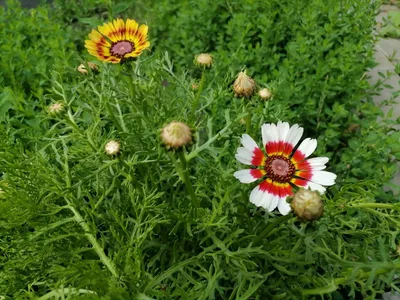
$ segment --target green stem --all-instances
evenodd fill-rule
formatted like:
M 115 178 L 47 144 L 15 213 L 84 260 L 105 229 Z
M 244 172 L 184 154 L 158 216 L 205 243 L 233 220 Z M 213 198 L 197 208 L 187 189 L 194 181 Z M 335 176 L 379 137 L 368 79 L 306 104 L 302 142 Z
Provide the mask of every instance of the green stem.
M 198 89 L 195 96 L 192 107 L 191 114 L 190 122 L 193 122 L 195 119 L 196 111 L 197 107 L 199 104 L 200 97 L 202 92 L 204 88 L 205 80 L 205 69 L 204 71 L 203 69 L 202 74 Z
M 272 221 L 258 236 L 254 242 L 254 245 L 257 245 L 260 241 L 269 236 L 273 228 L 274 228 L 292 218 L 292 215 L 285 215 L 287 216 L 282 216 Z
M 250 132 L 251 130 L 251 113 L 249 113 L 246 117 L 246 121 L 245 119 L 246 125 L 246 133 L 248 134 L 252 133 Z
M 192 201 L 192 203 L 195 208 L 199 208 L 200 206 L 199 202 L 196 196 L 191 183 L 189 175 L 189 170 L 187 165 L 187 161 L 185 155 L 183 151 L 179 151 L 178 154 L 180 159 L 183 177 L 183 180 L 188 193 L 189 194 Z
M 354 204 L 351 204 L 351 207 L 358 208 L 378 208 L 385 209 L 400 210 L 400 206 L 392 204 L 384 203 L 358 203 Z
M 115 126 L 120 132 L 124 132 L 124 131 L 120 124 L 115 116 L 111 106 L 110 105 L 108 100 L 105 101 L 106 108 Z
M 71 205 L 69 205 L 69 209 L 73 212 L 76 222 L 82 227 L 85 233 L 85 235 L 91 244 L 92 244 L 93 248 L 98 255 L 101 261 L 108 269 L 112 274 L 114 277 L 118 277 L 118 274 L 115 267 L 113 263 L 107 255 L 105 254 L 103 249 L 98 242 L 94 236 L 90 233 L 90 229 L 88 225 L 78 211 Z
M 191 152 L 190 154 L 186 156 L 186 159 L 189 163 L 189 161 L 197 156 L 200 152 L 209 147 L 210 144 L 212 143 L 224 134 L 230 127 L 234 122 L 229 122 L 225 127 L 210 139 L 202 145 Z
M 96 147 L 93 143 L 91 139 L 87 139 L 87 138 L 84 133 L 75 122 L 73 117 L 70 111 L 68 111 L 67 115 L 64 115 L 64 120 L 80 135 L 85 137 L 85 139 L 88 143 L 94 152 L 97 152 L 98 149 Z

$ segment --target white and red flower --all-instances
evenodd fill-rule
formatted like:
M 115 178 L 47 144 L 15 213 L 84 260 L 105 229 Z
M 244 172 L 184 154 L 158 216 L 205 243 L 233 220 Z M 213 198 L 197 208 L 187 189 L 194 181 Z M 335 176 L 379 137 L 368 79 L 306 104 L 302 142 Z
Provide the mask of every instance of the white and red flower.
M 263 124 L 261 129 L 262 135 L 262 139 L 266 154 L 261 150 L 253 139 L 248 134 L 243 134 L 241 141 L 243 147 L 239 147 L 235 156 L 238 161 L 244 164 L 252 166 L 254 168 L 236 171 L 233 175 L 243 183 L 251 183 L 257 180 L 262 179 L 259 185 L 254 188 L 250 195 L 250 202 L 269 211 L 273 211 L 277 206 L 279 211 L 283 215 L 288 214 L 291 208 L 286 198 L 294 194 L 293 187 L 295 186 L 307 188 L 318 191 L 322 194 L 326 191 L 324 186 L 330 186 L 335 184 L 336 175 L 330 172 L 322 171 L 326 168 L 325 164 L 330 160 L 326 157 L 319 157 L 307 159 L 315 150 L 318 142 L 314 139 L 307 138 L 296 148 L 303 134 L 303 128 L 296 124 L 290 127 L 288 123 L 279 121 L 277 124 Z

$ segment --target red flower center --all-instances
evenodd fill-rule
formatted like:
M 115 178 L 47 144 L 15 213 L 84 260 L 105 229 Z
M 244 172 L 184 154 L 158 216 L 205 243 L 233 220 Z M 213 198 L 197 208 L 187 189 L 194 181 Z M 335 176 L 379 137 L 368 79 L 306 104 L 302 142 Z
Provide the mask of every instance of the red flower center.
M 133 52 L 135 48 L 133 43 L 129 41 L 118 41 L 120 42 L 113 43 L 110 50 L 112 55 L 117 57 L 121 58 L 126 54 Z
M 296 170 L 292 162 L 287 158 L 283 156 L 279 155 L 275 155 L 271 156 L 268 156 L 266 160 L 264 168 L 266 171 L 268 177 L 273 181 L 281 183 L 290 182 Z

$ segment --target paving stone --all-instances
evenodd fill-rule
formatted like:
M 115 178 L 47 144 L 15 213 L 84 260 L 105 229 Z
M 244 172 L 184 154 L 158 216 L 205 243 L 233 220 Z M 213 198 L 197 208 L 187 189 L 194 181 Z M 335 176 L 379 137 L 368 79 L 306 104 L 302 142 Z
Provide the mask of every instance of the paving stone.
M 377 45 L 379 46 L 385 55 L 385 56 L 390 57 L 392 56 L 397 59 L 400 60 L 400 41 L 399 39 L 387 38 L 383 38 L 379 40 Z

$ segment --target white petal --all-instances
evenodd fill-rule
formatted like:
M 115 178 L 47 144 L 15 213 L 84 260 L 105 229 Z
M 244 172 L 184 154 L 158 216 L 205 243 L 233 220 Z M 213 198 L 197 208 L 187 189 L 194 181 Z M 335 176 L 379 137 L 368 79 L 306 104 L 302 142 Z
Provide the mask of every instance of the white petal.
M 322 170 L 326 168 L 325 164 L 329 161 L 329 158 L 325 157 L 314 157 L 316 158 L 307 159 L 307 161 L 310 165 L 313 171 Z
M 243 134 L 241 140 L 242 145 L 247 149 L 252 152 L 253 152 L 254 148 L 258 148 L 258 146 L 254 140 L 247 134 Z
M 236 159 L 240 162 L 247 165 L 252 165 L 252 159 L 253 153 L 247 149 L 243 147 L 239 147 L 235 156 Z
M 289 123 L 285 122 L 278 121 L 277 127 L 279 139 L 281 141 L 286 141 L 287 135 L 289 131 L 290 125 L 289 127 Z
M 272 200 L 271 204 L 269 208 L 269 211 L 271 211 L 275 210 L 278 205 L 280 198 L 276 196 L 274 196 L 274 198 Z
M 244 169 L 246 170 L 241 170 L 237 171 L 233 174 L 235 178 L 236 178 L 242 183 L 251 183 L 257 180 L 259 178 L 254 178 L 251 174 L 251 169 Z
M 270 142 L 278 142 L 279 140 L 278 132 L 277 128 L 275 124 L 269 124 L 265 123 L 267 124 L 263 124 L 261 129 L 262 133 L 262 139 L 264 148 L 266 144 Z
M 324 194 L 326 190 L 327 189 L 319 184 L 315 183 L 314 183 L 310 181 L 309 181 L 305 187 L 303 187 L 307 189 L 309 188 L 314 191 L 317 191 L 321 193 L 319 194 Z
M 256 205 L 257 206 L 261 206 L 258 204 L 262 201 L 263 197 L 263 193 L 259 188 L 259 186 L 256 186 L 252 191 L 250 194 L 250 202 Z
M 315 171 L 311 172 L 313 173 L 312 178 L 309 180 L 311 181 L 318 184 L 328 186 L 334 185 L 335 184 L 335 180 L 337 176 L 336 174 L 330 172 L 324 171 Z
M 290 205 L 286 200 L 286 198 L 281 198 L 279 199 L 278 208 L 279 212 L 283 215 L 287 215 L 290 211 L 291 209 Z
M 312 154 L 315 150 L 317 146 L 317 140 L 315 139 L 306 138 L 300 145 L 297 150 L 298 151 L 299 151 L 307 157 Z
M 288 133 L 287 135 L 286 142 L 290 144 L 294 147 L 295 147 L 301 138 L 303 134 L 304 129 L 297 124 L 295 124 L 290 128 Z
M 262 199 L 259 203 L 258 205 L 269 211 L 273 211 L 271 210 L 270 209 L 271 205 L 274 200 L 274 195 L 266 191 L 263 191 L 263 194 Z

